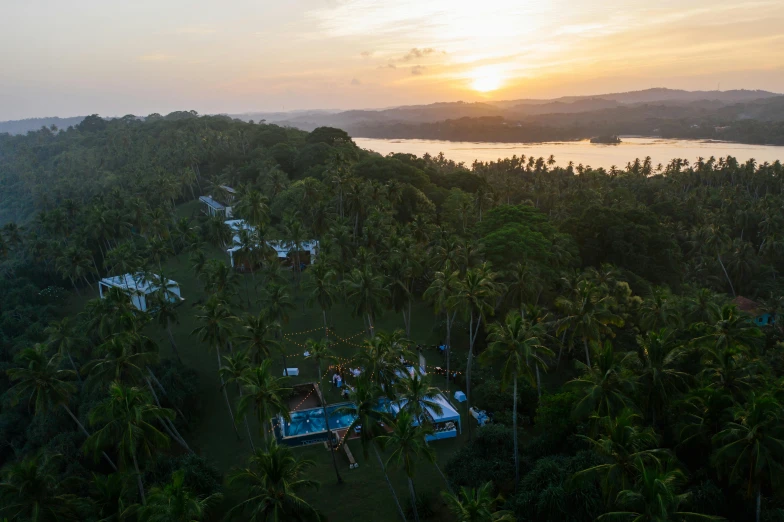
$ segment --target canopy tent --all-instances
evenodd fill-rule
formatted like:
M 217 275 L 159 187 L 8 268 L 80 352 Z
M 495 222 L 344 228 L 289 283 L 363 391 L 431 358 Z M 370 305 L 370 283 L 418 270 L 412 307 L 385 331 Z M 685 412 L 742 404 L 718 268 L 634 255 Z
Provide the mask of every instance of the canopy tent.
M 155 277 L 149 277 L 142 273 L 135 273 L 103 278 L 99 282 L 98 288 L 100 297 L 104 298 L 104 288 L 117 288 L 129 295 L 133 306 L 142 311 L 147 311 L 148 307 L 147 296 L 159 290 L 161 286 L 165 286 L 166 291 L 171 302 L 182 301 L 179 284 L 173 280 L 167 279 L 164 285 L 161 285 L 159 279 Z

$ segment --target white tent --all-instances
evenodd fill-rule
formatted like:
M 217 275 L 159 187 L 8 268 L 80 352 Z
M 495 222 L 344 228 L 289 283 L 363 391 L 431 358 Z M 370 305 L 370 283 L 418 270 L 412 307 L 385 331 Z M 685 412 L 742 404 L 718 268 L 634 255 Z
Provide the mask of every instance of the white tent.
M 159 290 L 160 286 L 156 277 L 146 277 L 141 273 L 136 273 L 104 278 L 100 280 L 98 285 L 100 297 L 104 298 L 104 289 L 117 288 L 129 295 L 133 306 L 142 311 L 147 311 L 148 307 L 147 296 Z M 179 284 L 174 281 L 167 279 L 165 285 L 170 301 L 174 302 L 182 300 Z
M 427 436 L 427 440 L 433 440 L 456 437 L 458 433 L 462 431 L 460 415 L 456 409 L 441 392 L 430 400 L 441 407 L 441 413 L 437 413 L 430 407 L 425 407 L 425 413 L 434 426 L 435 434 Z M 396 417 L 408 402 L 405 400 L 390 402 L 387 407 L 388 411 Z M 415 421 L 416 425 L 419 422 Z

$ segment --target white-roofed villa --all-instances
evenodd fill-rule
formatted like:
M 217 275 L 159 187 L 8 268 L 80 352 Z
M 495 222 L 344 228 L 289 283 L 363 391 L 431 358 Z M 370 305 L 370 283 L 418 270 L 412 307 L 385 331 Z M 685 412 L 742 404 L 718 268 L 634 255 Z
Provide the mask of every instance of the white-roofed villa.
M 232 246 L 226 249 L 230 265 L 240 271 L 249 270 L 248 260 L 242 259 L 238 253 L 246 247 L 241 237 L 243 230 L 250 236 L 250 241 L 257 244 L 249 246 L 252 251 L 258 244 L 258 240 L 255 236 L 255 228 L 242 219 L 224 221 L 230 227 L 233 233 Z M 286 241 L 272 240 L 266 242 L 266 246 L 275 253 L 279 261 L 289 264 L 294 264 L 295 246 Z M 304 265 L 314 264 L 318 252 L 319 243 L 316 239 L 302 242 L 299 246 L 300 262 Z
M 141 311 L 147 311 L 149 307 L 148 297 L 163 287 L 165 287 L 166 293 L 171 302 L 183 301 L 178 283 L 166 278 L 165 283 L 161 284 L 160 278 L 139 273 L 134 274 L 125 274 L 111 277 L 107 277 L 100 280 L 98 286 L 100 297 L 104 298 L 104 292 L 110 288 L 116 288 L 122 291 L 128 295 L 133 306 Z

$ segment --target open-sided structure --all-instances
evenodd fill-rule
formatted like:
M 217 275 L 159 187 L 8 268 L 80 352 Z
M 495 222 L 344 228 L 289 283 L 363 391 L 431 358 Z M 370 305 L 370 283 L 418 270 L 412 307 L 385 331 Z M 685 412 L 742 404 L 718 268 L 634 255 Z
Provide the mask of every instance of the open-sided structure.
M 142 311 L 147 311 L 149 306 L 148 297 L 163 286 L 170 301 L 175 302 L 182 300 L 181 293 L 179 285 L 175 281 L 167 279 L 163 285 L 153 277 L 146 277 L 141 273 L 135 273 L 103 278 L 99 282 L 99 294 L 103 299 L 105 290 L 111 288 L 115 288 L 119 289 L 128 295 L 133 306 Z
M 237 261 L 237 252 L 244 248 L 240 235 L 240 231 L 247 230 L 251 235 L 255 232 L 255 228 L 242 219 L 224 221 L 230 227 L 233 233 L 232 245 L 226 251 L 229 257 L 230 265 L 235 268 L 243 269 L 247 269 L 247 261 Z M 296 261 L 295 256 L 296 250 L 295 246 L 289 242 L 273 240 L 266 243 L 271 249 L 275 251 L 278 259 L 282 261 L 292 262 Z M 299 260 L 302 264 L 310 264 L 314 263 L 318 252 L 319 242 L 316 240 L 310 240 L 300 243 L 299 248 L 300 257 Z M 251 251 L 255 247 L 251 246 Z
M 232 205 L 236 195 L 236 191 L 231 187 L 224 185 L 220 185 L 215 194 L 200 196 L 199 200 L 204 204 L 203 211 L 206 215 L 214 216 L 219 215 L 228 218 L 232 217 Z

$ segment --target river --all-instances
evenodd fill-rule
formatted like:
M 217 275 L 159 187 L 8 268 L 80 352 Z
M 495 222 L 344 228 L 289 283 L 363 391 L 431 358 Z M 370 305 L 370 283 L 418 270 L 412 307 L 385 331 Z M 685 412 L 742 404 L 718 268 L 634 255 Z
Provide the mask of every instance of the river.
M 694 162 L 698 158 L 734 156 L 741 164 L 753 157 L 758 163 L 771 162 L 778 160 L 784 161 L 784 146 L 751 145 L 727 142 L 630 137 L 622 137 L 622 143 L 617 145 L 592 144 L 587 140 L 572 142 L 522 143 L 457 142 L 434 140 L 353 138 L 359 147 L 379 152 L 384 155 L 392 152 L 409 153 L 421 156 L 427 153 L 435 155 L 442 151 L 447 158 L 470 166 L 475 160 L 488 161 L 521 155 L 547 158 L 554 154 L 557 166 L 566 166 L 571 160 L 576 165 L 581 163 L 586 166 L 609 168 L 613 165 L 622 168 L 637 158 L 652 157 L 652 165 L 665 164 L 676 157 Z

